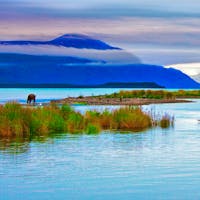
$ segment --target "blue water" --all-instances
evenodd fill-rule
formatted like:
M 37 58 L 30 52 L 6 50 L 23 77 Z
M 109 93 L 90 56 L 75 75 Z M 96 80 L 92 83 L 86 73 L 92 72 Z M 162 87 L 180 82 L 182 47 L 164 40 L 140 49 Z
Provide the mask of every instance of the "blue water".
M 37 102 L 41 103 L 44 102 L 48 102 L 51 100 L 60 99 L 68 97 L 77 97 L 81 95 L 86 96 L 97 95 L 106 94 L 110 94 L 117 91 L 122 90 L 117 88 L 111 89 L 113 88 L 103 89 L 101 88 L 97 89 L 85 88 L 87 89 L 79 88 L 53 88 L 26 88 L 10 88 L 6 89 L 0 88 L 0 103 L 4 103 L 8 101 L 17 101 L 22 103 L 26 102 L 26 101 L 28 94 L 32 93 L 36 94 L 36 98 Z M 126 90 L 131 90 L 129 89 L 123 89 Z
M 165 129 L 156 128 L 139 133 L 117 133 L 105 132 L 98 135 L 76 135 L 64 134 L 57 135 L 57 137 L 32 141 L 0 141 L 0 200 L 19 200 L 23 199 L 30 200 L 64 199 L 75 200 L 110 200 L 157 199 L 189 199 L 200 199 L 200 124 L 197 119 L 200 119 L 200 99 L 193 103 L 169 104 L 143 106 L 143 109 L 153 109 L 157 113 L 163 113 L 167 112 L 175 116 L 175 128 Z M 83 111 L 87 109 L 93 109 L 98 107 L 84 106 L 75 108 Z
M 121 90 L 133 90 L 131 89 L 123 88 L 125 89 L 117 88 L 100 88 L 96 89 L 86 88 L 87 89 L 79 88 L 5 88 L 0 88 L 0 104 L 4 103 L 8 101 L 17 101 L 25 104 L 28 94 L 32 93 L 36 94 L 36 99 L 38 103 L 48 102 L 52 100 L 60 99 L 68 97 L 77 97 L 81 95 L 84 96 L 101 95 L 105 94 L 109 94 L 120 91 Z

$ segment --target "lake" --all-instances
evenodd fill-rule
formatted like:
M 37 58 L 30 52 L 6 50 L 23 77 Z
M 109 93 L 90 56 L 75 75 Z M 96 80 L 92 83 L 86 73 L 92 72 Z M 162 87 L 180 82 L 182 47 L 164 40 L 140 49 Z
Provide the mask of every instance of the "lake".
M 8 101 L 17 101 L 21 103 L 25 103 L 27 98 L 28 94 L 32 93 L 36 94 L 36 98 L 37 102 L 41 103 L 48 102 L 52 100 L 60 99 L 68 97 L 77 97 L 81 95 L 84 96 L 101 95 L 106 94 L 110 94 L 115 92 L 119 92 L 121 90 L 133 90 L 129 88 L 79 88 L 0 88 L 0 104 L 4 103 Z M 170 91 L 174 91 L 174 89 L 170 89 Z M 151 89 L 154 90 L 160 90 L 158 89 Z
M 114 88 L 105 88 L 107 89 L 101 88 L 94 88 L 96 89 L 88 88 L 40 88 L 0 88 L 0 103 L 4 103 L 8 101 L 17 101 L 25 104 L 28 94 L 32 93 L 36 94 L 37 102 L 41 103 L 45 102 L 49 102 L 50 100 L 54 100 L 69 97 L 77 97 L 81 95 L 88 96 L 96 95 L 111 94 L 111 93 L 120 91 L 122 89 Z M 124 90 L 132 90 L 130 89 L 123 89 Z
M 157 199 L 195 199 L 200 199 L 200 192 L 199 188 L 200 182 L 200 124 L 197 119 L 200 119 L 200 100 L 196 100 L 192 103 L 168 104 L 143 106 L 143 109 L 151 109 L 158 113 L 169 113 L 175 116 L 175 126 L 168 129 L 164 129 L 156 128 L 137 133 L 104 132 L 97 135 L 83 135 L 59 134 L 50 138 L 40 138 L 30 141 L 25 139 L 16 141 L 0 140 L 0 200 L 18 200 L 22 199 L 31 200 L 63 199 L 78 200 L 103 200 L 110 200 Z M 21 89 L 10 89 L 3 100 L 11 98 L 12 95 L 19 99 L 23 100 L 23 95 L 33 91 L 43 95 L 41 99 L 51 99 L 52 89 L 25 90 Z M 89 92 L 90 88 L 78 91 L 61 89 L 55 94 L 56 98 L 65 97 L 69 95 L 92 94 L 99 94 L 102 89 L 95 89 Z M 105 107 L 85 106 L 78 106 L 74 108 L 83 112 L 88 109 L 102 109 Z M 16 92 L 11 95 L 11 90 Z

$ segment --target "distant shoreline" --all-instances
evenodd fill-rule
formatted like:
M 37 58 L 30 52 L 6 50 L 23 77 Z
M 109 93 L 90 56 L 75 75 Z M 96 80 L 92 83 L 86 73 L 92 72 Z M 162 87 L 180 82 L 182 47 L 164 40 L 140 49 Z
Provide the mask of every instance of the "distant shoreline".
M 194 101 L 183 99 L 150 99 L 132 98 L 122 98 L 124 99 L 116 98 L 111 98 L 93 97 L 89 96 L 87 97 L 69 97 L 64 99 L 58 100 L 52 100 L 51 103 L 62 104 L 69 104 L 91 105 L 139 105 L 159 104 L 168 103 L 189 103 Z
M 75 104 L 96 105 L 146 105 L 153 104 L 172 103 L 183 103 L 192 102 L 192 101 L 188 99 L 200 98 L 200 90 L 194 90 L 190 91 L 182 90 L 170 92 L 171 91 L 159 90 L 136 90 L 124 91 L 122 90 L 117 93 L 108 94 L 96 96 L 86 96 L 72 97 L 68 97 L 64 99 L 57 100 L 53 100 L 51 101 L 52 103 L 67 104 Z
M 130 88 L 148 88 L 146 89 L 155 88 L 159 88 L 161 89 L 166 87 L 164 87 L 159 85 L 153 82 L 139 82 L 123 83 L 119 82 L 113 83 L 109 83 L 94 85 L 84 85 L 66 84 L 0 84 L 0 88 L 92 88 Z

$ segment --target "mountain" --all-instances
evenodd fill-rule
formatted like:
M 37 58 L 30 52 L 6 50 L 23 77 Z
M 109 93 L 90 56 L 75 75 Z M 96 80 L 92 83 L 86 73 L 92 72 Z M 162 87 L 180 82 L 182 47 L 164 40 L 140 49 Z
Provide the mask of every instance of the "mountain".
M 29 65 L 36 64 L 41 66 L 42 67 L 44 65 L 53 64 L 58 65 L 59 63 L 66 64 L 75 64 L 96 63 L 105 63 L 102 61 L 92 60 L 84 58 L 67 56 L 61 56 L 35 55 L 20 54 L 14 53 L 0 53 L 0 66 L 3 66 L 16 65 L 16 67 L 20 64 Z
M 140 59 L 136 56 L 130 53 L 125 50 L 115 47 L 109 45 L 102 41 L 95 39 L 91 37 L 79 34 L 66 34 L 49 41 L 0 41 L 0 53 L 21 54 L 32 55 L 61 56 L 81 58 L 91 60 L 95 60 L 99 62 L 103 61 L 109 63 L 141 63 Z
M 99 40 L 94 39 L 88 36 L 77 34 L 67 34 L 49 41 L 0 41 L 0 87 L 7 87 L 16 85 L 67 85 L 83 87 L 97 87 L 102 86 L 106 87 L 123 86 L 136 87 L 139 85 L 158 87 L 175 88 L 200 88 L 200 84 L 195 81 L 181 71 L 171 68 L 165 68 L 161 66 L 141 64 L 140 59 L 133 55 L 119 48 L 113 47 Z
M 200 74 L 199 74 L 192 76 L 193 79 L 199 83 L 200 83 Z
M 70 47 L 82 49 L 84 48 L 87 49 L 108 50 L 119 50 L 120 48 L 110 46 L 104 42 L 101 41 L 85 35 L 79 34 L 66 34 L 59 37 L 49 41 L 0 41 L 0 45 L 48 45 L 57 46 Z
M 111 83 L 128 83 L 153 82 L 161 86 L 168 88 L 200 88 L 200 84 L 191 79 L 191 78 L 180 71 L 172 68 L 165 68 L 161 66 L 150 65 L 142 64 L 121 64 L 117 65 L 113 64 L 95 64 L 91 63 L 87 64 L 67 64 L 60 62 L 37 63 L 10 63 L 10 65 L 0 65 L 0 84 L 61 84 L 80 85 L 94 86 Z
M 132 83 L 109 83 L 97 85 L 81 85 L 63 84 L 0 84 L 0 88 L 165 88 L 155 83 L 151 82 L 134 82 Z

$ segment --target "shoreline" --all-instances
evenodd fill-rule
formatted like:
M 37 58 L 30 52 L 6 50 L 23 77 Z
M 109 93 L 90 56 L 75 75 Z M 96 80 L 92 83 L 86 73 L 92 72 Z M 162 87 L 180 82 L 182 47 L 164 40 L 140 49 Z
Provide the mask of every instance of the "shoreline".
M 50 103 L 63 104 L 73 104 L 92 105 L 129 105 L 127 106 L 134 105 L 145 105 L 154 104 L 173 103 L 189 103 L 193 102 L 192 100 L 180 99 L 157 99 L 139 98 L 114 98 L 96 97 L 87 96 L 85 97 L 70 97 L 58 100 L 51 100 Z

